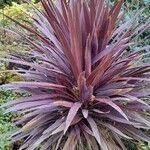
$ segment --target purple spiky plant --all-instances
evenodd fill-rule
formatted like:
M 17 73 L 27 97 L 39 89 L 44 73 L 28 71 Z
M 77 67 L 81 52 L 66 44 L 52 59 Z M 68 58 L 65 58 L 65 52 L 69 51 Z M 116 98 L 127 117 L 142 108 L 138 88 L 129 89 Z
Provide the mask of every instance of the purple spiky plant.
M 1 60 L 3 60 L 29 67 L 31 69 L 20 69 L 16 70 L 17 74 L 25 77 L 25 81 L 12 83 L 1 86 L 1 88 L 18 89 L 28 92 L 32 96 L 14 100 L 2 106 L 7 108 L 6 112 L 14 112 L 18 111 L 24 114 L 16 123 L 22 125 L 21 129 L 11 135 L 13 142 L 24 138 L 24 143 L 19 150 L 33 150 L 38 147 L 42 150 L 117 150 L 126 149 L 123 144 L 122 139 L 142 141 L 150 142 L 150 138 L 146 131 L 150 129 L 150 118 L 148 115 L 150 111 L 150 103 L 149 99 L 150 91 L 150 67 L 149 63 L 137 63 L 140 57 L 142 57 L 145 51 L 149 46 L 143 47 L 135 51 L 128 52 L 125 50 L 134 44 L 134 38 L 138 36 L 150 26 L 150 22 L 149 18 L 143 23 L 136 24 L 135 21 L 141 12 L 136 13 L 133 17 L 126 22 L 122 21 L 124 14 L 119 12 L 124 0 L 120 0 L 112 7 L 104 0 L 71 0 L 67 2 L 64 0 L 59 0 L 55 3 L 50 0 L 41 0 L 43 9 L 39 10 L 33 5 L 36 15 L 32 18 L 34 22 L 33 26 L 24 25 L 12 19 L 12 20 L 35 36 L 35 41 L 22 33 L 16 32 L 24 37 L 30 43 L 32 50 L 22 57 L 16 53 L 5 56 L 1 56 Z

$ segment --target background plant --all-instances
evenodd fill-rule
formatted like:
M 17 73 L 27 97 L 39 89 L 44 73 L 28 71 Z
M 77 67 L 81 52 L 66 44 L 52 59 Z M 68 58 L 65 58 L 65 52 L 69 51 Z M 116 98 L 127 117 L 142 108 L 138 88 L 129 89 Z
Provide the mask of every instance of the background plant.
M 16 117 L 17 115 L 12 113 L 10 114 L 5 114 L 4 116 L 5 109 L 0 109 L 0 150 L 9 150 L 13 149 L 13 145 L 10 141 L 10 140 L 6 134 L 4 134 L 14 130 L 15 129 L 16 129 L 15 125 L 12 123 L 10 122 L 14 122 L 13 121 Z M 17 94 L 13 93 L 15 92 L 9 91 L 1 91 L 0 94 L 0 103 L 3 104 L 18 97 Z
M 26 0 L 0 0 L 0 9 L 2 9 L 8 6 L 9 6 L 9 7 L 13 5 L 13 3 L 21 4 L 26 3 Z M 33 3 L 37 3 L 40 1 L 38 0 L 32 0 Z
M 6 110 L 1 108 L 0 111 L 0 150 L 18 150 L 17 145 L 20 145 L 20 142 L 15 144 L 12 144 L 6 133 L 11 132 L 12 132 L 12 130 L 16 129 L 16 127 L 12 122 L 19 116 L 18 113 L 13 114 L 15 113 L 4 114 L 5 111 Z M 29 49 L 29 47 L 26 42 L 23 42 L 23 38 L 22 40 L 20 37 L 8 32 L 1 29 L 0 32 L 0 51 L 2 52 L 6 52 L 12 51 L 10 52 L 19 51 L 25 51 Z M 27 19 L 27 16 L 24 15 L 24 13 L 31 15 L 31 13 L 29 13 L 29 9 L 31 12 L 31 6 L 28 4 L 22 4 L 12 3 L 11 6 L 5 5 L 5 8 L 0 10 L 1 13 L 4 13 L 8 15 L 18 21 L 22 22 Z M 13 74 L 9 72 L 5 72 L 6 70 L 14 68 L 14 65 L 10 63 L 8 63 L 1 61 L 0 64 L 0 85 L 2 84 L 20 80 L 18 76 Z M 0 104 L 2 104 L 17 98 L 21 96 L 19 93 L 15 93 L 12 91 L 6 90 L 2 90 L 0 93 Z M 9 29 L 13 27 L 13 28 L 17 28 L 21 31 L 22 29 L 18 27 L 11 21 L 7 18 L 3 16 L 5 15 L 0 14 L 0 27 Z

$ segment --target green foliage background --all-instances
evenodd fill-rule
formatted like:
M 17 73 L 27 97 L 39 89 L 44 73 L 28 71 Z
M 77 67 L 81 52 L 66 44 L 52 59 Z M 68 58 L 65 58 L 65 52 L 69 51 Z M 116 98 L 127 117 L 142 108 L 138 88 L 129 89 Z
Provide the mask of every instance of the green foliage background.
M 31 10 L 31 6 L 30 6 L 26 3 L 22 3 L 22 1 L 20 0 L 0 0 L 0 8 L 4 8 L 0 10 L 0 12 L 5 14 L 21 22 L 22 20 L 26 20 L 27 19 L 25 15 L 24 14 L 26 13 L 30 15 L 32 15 Z M 13 113 L 8 114 L 4 114 L 5 109 L 0 109 L 0 150 L 12 150 L 13 148 L 13 144 L 11 144 L 7 135 L 5 134 L 16 128 L 11 122 L 17 117 L 18 117 L 18 114 L 11 114 Z M 21 39 L 16 36 L 7 33 L 2 30 L 0 30 L 0 51 L 25 51 L 29 49 L 29 46 Z M 144 12 L 141 16 L 141 21 L 144 17 L 148 17 L 150 14 L 150 0 L 125 0 L 125 2 L 126 6 L 130 7 L 130 9 L 127 14 L 126 19 L 130 18 L 134 12 L 142 8 L 142 7 L 146 7 L 145 11 Z M 6 102 L 14 99 L 21 96 L 20 94 L 12 92 L 13 91 L 0 91 L 0 105 Z M 127 146 L 129 150 L 150 150 L 150 146 L 148 146 L 148 143 L 137 143 L 131 144 L 131 142 L 125 141 L 125 145 Z M 150 45 L 150 30 L 149 30 L 145 32 L 137 39 L 137 46 L 140 47 L 146 45 Z M 0 84 L 9 82 L 19 80 L 19 78 L 9 73 L 4 73 L 0 72 Z M 9 28 L 13 26 L 13 28 L 17 26 L 1 14 L 0 15 L 0 27 L 5 27 Z M 0 71 L 4 71 L 8 69 L 9 65 L 9 64 L 2 62 L 0 64 Z M 112 3 L 116 1 L 117 0 L 111 0 Z M 149 53 L 150 51 L 150 50 L 146 51 Z M 148 53 L 147 57 L 150 57 Z
M 9 114 L 5 115 L 7 114 L 4 115 L 4 109 L 0 109 L 0 150 L 10 150 L 14 147 L 13 146 L 10 142 L 8 136 L 5 134 L 15 129 L 16 127 L 10 122 L 17 116 L 13 114 Z M 0 104 L 2 104 L 9 101 L 14 99 L 15 97 L 16 99 L 16 94 L 11 91 L 1 91 L 0 94 Z

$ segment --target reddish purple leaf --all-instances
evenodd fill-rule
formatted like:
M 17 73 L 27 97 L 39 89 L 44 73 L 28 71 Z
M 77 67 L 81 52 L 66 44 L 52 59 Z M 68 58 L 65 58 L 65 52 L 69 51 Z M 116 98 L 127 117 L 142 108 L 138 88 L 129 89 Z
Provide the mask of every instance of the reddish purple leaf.
M 71 124 L 74 118 L 77 114 L 77 113 L 80 108 L 82 104 L 78 102 L 74 103 L 70 109 L 66 119 L 66 126 L 64 132 L 65 134 Z

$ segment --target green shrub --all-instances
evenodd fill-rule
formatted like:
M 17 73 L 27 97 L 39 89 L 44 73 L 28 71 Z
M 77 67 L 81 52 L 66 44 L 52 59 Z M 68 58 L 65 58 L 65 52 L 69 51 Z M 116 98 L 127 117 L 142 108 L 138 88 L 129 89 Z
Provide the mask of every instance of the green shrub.
M 3 114 L 5 113 L 5 109 L 4 108 L 0 108 L 0 150 L 12 150 L 13 148 L 13 143 L 11 143 L 9 137 L 8 133 L 13 131 L 18 128 L 13 124 L 14 120 L 22 115 L 23 114 L 17 113 L 11 113 Z M 5 103 L 13 100 L 20 97 L 27 96 L 26 94 L 22 94 L 16 93 L 10 90 L 4 90 L 0 91 L 0 105 L 1 105 Z
M 0 9 L 4 8 L 7 4 L 8 5 L 11 6 L 13 2 L 21 3 L 20 2 L 20 0 L 0 0 Z
M 3 9 L 0 10 L 0 11 L 2 14 L 0 14 L 0 23 L 1 21 L 0 25 L 2 26 L 6 26 L 5 27 L 13 24 L 11 20 L 10 20 L 6 17 L 3 15 L 4 14 L 10 17 L 22 22 L 24 20 L 28 20 L 28 19 L 27 15 L 24 14 L 32 15 L 30 14 L 32 13 L 29 13 L 31 9 L 31 6 L 29 4 L 25 3 L 20 5 L 14 2 L 12 2 L 12 6 L 7 6 Z
M 0 9 L 2 9 L 6 7 L 7 6 L 12 6 L 14 2 L 20 5 L 21 4 L 26 1 L 22 0 L 0 0 Z M 32 2 L 37 3 L 40 1 L 38 0 L 32 0 Z
M 10 142 L 8 137 L 6 133 L 7 133 L 15 129 L 16 127 L 11 123 L 16 116 L 17 115 L 12 113 L 8 114 L 5 114 L 4 116 L 4 109 L 0 109 L 0 150 L 11 150 L 12 148 L 12 144 Z M 0 91 L 0 104 L 2 104 L 11 100 L 15 99 L 17 96 L 14 92 L 10 91 Z
M 16 52 L 20 51 L 24 51 L 28 50 L 28 45 L 25 40 L 24 43 L 22 39 L 18 36 L 2 29 L 0 29 L 0 52 L 16 51 Z M 24 21 L 22 20 L 28 20 L 29 22 L 29 18 L 23 14 L 26 14 L 31 15 L 31 13 L 29 13 L 31 9 L 31 7 L 29 4 L 25 3 L 21 5 L 18 4 L 14 2 L 12 2 L 12 6 L 7 6 L 2 10 L 1 8 L 0 13 L 5 13 L 5 15 L 9 16 L 14 19 L 19 21 L 20 22 Z M 8 28 L 8 29 L 13 27 L 19 29 L 21 32 L 21 28 L 17 26 L 11 21 L 6 17 L 4 15 L 0 14 L 0 27 L 4 28 Z M 18 76 L 15 75 L 7 72 L 6 73 L 2 72 L 0 72 L 0 84 L 6 83 L 12 81 L 14 81 L 19 79 Z M 10 65 L 12 66 L 11 64 L 2 62 L 0 62 L 0 71 L 4 71 L 8 69 L 10 69 Z

